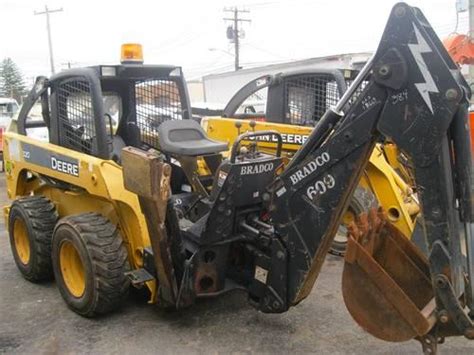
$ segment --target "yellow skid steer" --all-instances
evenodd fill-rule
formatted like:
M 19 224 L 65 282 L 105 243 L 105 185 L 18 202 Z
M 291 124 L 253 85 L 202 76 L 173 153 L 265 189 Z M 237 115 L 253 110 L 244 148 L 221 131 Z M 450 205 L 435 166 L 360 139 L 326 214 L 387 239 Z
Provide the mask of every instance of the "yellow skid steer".
M 474 247 L 471 225 L 471 156 L 467 118 L 469 88 L 421 11 L 400 2 L 393 8 L 377 51 L 333 108 L 328 108 L 298 151 L 284 164 L 282 133 L 270 130 L 243 133 L 233 143 L 228 158 L 222 158 L 228 144 L 210 139 L 200 125 L 193 120 L 181 70 L 177 67 L 134 64 L 89 67 L 62 72 L 48 79 L 40 77 L 5 137 L 5 155 L 8 195 L 15 201 L 5 209 L 13 255 L 23 277 L 36 282 L 53 276 L 64 299 L 71 309 L 84 316 L 103 314 L 119 307 L 130 284 L 151 290 L 151 301 L 161 306 L 179 308 L 192 305 L 197 298 L 216 296 L 235 289 L 244 289 L 252 306 L 265 313 L 282 313 L 304 300 L 311 292 L 351 198 L 378 142 L 392 141 L 409 161 L 421 208 L 420 229 L 424 250 L 408 239 L 390 222 L 389 211 L 371 209 L 351 223 L 342 284 L 345 303 L 354 319 L 372 335 L 390 341 L 420 340 L 426 352 L 434 352 L 438 343 L 446 336 L 474 337 L 473 311 Z M 33 120 L 28 114 L 37 101 L 42 107 L 42 120 Z M 257 140 L 275 141 L 271 153 L 250 142 Z M 207 182 L 198 173 L 198 165 L 203 161 L 212 173 Z

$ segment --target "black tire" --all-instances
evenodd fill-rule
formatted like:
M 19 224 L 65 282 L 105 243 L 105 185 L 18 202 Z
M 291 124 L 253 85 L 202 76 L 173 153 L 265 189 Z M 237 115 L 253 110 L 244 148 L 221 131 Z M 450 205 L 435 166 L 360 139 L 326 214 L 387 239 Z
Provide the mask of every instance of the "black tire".
M 47 280 L 51 280 L 53 276 L 51 260 L 51 243 L 53 231 L 58 218 L 54 204 L 46 198 L 42 196 L 30 196 L 15 200 L 12 204 L 9 213 L 9 234 L 11 247 L 15 262 L 17 266 L 24 278 L 32 282 L 37 282 Z M 19 225 L 23 225 L 24 245 L 28 250 L 28 257 L 25 257 L 24 252 L 18 249 Z
M 101 215 L 96 213 L 86 213 L 63 218 L 58 222 L 54 231 L 52 245 L 52 258 L 54 274 L 58 287 L 63 298 L 71 309 L 82 316 L 91 317 L 111 312 L 119 308 L 127 296 L 129 288 L 129 280 L 124 274 L 128 268 L 127 252 L 121 235 L 117 228 Z M 68 287 L 67 282 L 63 276 L 61 260 L 65 260 L 60 248 L 70 248 L 69 244 L 73 246 L 82 264 L 83 293 L 73 294 L 74 289 Z
M 355 191 L 353 195 L 350 203 L 348 209 L 356 216 L 362 213 L 367 212 L 372 208 L 378 208 L 378 203 L 376 198 L 372 191 L 358 186 Z M 342 222 L 334 239 L 329 252 L 332 254 L 338 256 L 344 256 L 346 251 L 347 243 L 347 228 Z

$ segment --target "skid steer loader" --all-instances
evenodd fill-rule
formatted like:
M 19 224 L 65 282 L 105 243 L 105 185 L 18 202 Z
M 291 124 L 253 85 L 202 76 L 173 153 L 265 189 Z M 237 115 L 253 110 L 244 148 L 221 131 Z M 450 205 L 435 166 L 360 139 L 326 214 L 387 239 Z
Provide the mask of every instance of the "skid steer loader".
M 264 75 L 252 80 L 235 93 L 223 110 L 212 116 L 207 115 L 201 119 L 201 124 L 210 138 L 232 142 L 243 132 L 265 130 L 275 130 L 282 134 L 284 156 L 290 159 L 307 139 L 315 125 L 327 109 L 336 105 L 338 100 L 347 89 L 347 84 L 353 80 L 357 71 L 345 70 L 305 69 L 307 70 L 296 70 Z M 378 204 L 384 207 L 390 220 L 406 237 L 411 238 L 419 245 L 424 244 L 418 230 L 414 233 L 419 207 L 418 201 L 412 185 L 412 178 L 404 162 L 403 155 L 399 154 L 394 144 L 385 142 L 377 144 L 373 151 L 368 164 L 355 191 L 331 246 L 330 253 L 343 256 L 347 243 L 347 225 L 354 221 L 354 216 L 367 211 Z M 256 138 L 260 149 L 271 152 L 276 146 L 264 136 Z M 254 107 L 261 107 L 259 111 Z
M 234 289 L 245 289 L 251 304 L 264 313 L 283 313 L 306 298 L 312 289 L 345 210 L 377 142 L 390 138 L 411 161 L 422 209 L 421 230 L 427 249 L 427 256 L 390 223 L 383 210 L 372 209 L 351 225 L 342 283 L 344 301 L 354 319 L 371 334 L 387 341 L 420 340 L 426 352 L 433 352 L 444 337 L 462 335 L 473 340 L 473 251 L 469 135 L 467 121 L 468 87 L 420 10 L 399 2 L 392 11 L 377 51 L 333 109 L 328 109 L 306 141 L 286 166 L 282 164 L 282 135 L 274 131 L 248 132 L 234 141 L 229 159 L 221 161 L 219 153 L 227 149 L 226 145 L 208 138 L 198 123 L 189 119 L 189 103 L 181 99 L 185 90 L 180 68 L 135 65 L 105 66 L 63 72 L 49 79 L 39 78 L 17 120 L 6 135 L 6 159 L 8 194 L 15 201 L 5 209 L 13 253 L 19 269 L 28 280 L 37 281 L 54 275 L 60 291 L 69 307 L 86 317 L 116 309 L 128 290 L 128 284 L 145 285 L 153 291 L 152 300 L 162 306 L 178 308 L 192 305 L 196 298 L 215 296 Z M 243 147 L 250 137 L 275 136 L 275 155 L 260 151 L 256 145 Z M 200 156 L 214 172 L 210 194 L 196 172 Z M 38 98 L 43 106 L 43 122 L 28 120 L 28 109 Z M 27 136 L 31 127 L 47 127 L 50 141 L 42 142 Z M 110 102 L 121 103 L 121 109 L 115 110 Z M 117 99 L 104 100 L 109 94 Z

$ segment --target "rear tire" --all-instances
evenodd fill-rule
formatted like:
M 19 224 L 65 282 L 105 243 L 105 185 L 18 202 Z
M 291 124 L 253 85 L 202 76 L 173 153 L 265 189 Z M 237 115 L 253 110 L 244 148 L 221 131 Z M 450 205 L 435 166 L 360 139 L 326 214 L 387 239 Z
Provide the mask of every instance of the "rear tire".
M 111 312 L 119 308 L 128 294 L 129 286 L 129 280 L 124 274 L 127 270 L 127 253 L 121 236 L 117 228 L 101 215 L 96 213 L 87 213 L 63 218 L 58 222 L 54 232 L 52 246 L 52 257 L 54 273 L 58 287 L 63 298 L 71 309 L 82 316 L 90 317 Z
M 54 227 L 58 218 L 54 204 L 46 198 L 42 196 L 30 196 L 15 200 L 12 204 L 9 213 L 9 234 L 11 247 L 15 262 L 17 266 L 24 278 L 32 282 L 36 282 L 52 279 L 53 275 L 51 260 L 51 241 Z
M 344 256 L 347 246 L 347 224 L 360 214 L 368 212 L 372 208 L 378 208 L 378 203 L 376 198 L 372 191 L 358 186 L 353 195 L 350 203 L 344 215 L 347 220 L 342 222 L 341 223 L 328 253 L 338 256 Z

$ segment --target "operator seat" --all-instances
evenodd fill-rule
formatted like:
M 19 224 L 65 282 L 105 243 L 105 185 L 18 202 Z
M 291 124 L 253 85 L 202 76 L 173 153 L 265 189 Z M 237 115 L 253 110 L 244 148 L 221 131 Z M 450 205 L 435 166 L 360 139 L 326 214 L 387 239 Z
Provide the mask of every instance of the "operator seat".
M 199 192 L 203 196 L 208 196 L 208 192 L 202 183 L 200 178 L 197 173 L 198 168 L 197 161 L 197 157 L 203 157 L 213 176 L 222 160 L 222 156 L 220 153 L 228 149 L 227 143 L 215 141 L 207 137 L 206 133 L 196 121 L 189 119 L 183 120 L 171 120 L 161 123 L 158 128 L 159 144 L 162 152 L 171 156 L 178 160 L 190 184 L 193 186 L 194 190 Z
M 162 123 L 158 129 L 160 148 L 164 152 L 174 156 L 193 156 L 191 157 L 203 156 L 220 153 L 228 149 L 227 143 L 215 141 L 207 137 L 206 133 L 196 121 L 189 119 L 184 120 L 169 120 Z

